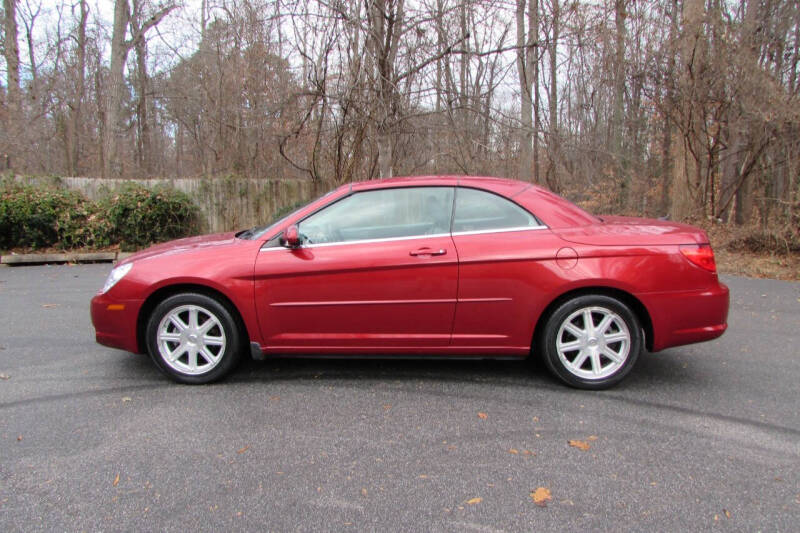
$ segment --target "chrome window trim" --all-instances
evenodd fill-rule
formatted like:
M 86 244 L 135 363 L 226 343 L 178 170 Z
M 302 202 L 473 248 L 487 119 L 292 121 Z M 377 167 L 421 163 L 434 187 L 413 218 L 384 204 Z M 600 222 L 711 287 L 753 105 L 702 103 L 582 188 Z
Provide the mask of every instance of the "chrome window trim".
M 303 245 L 294 249 L 308 249 L 355 244 L 362 244 L 413 240 L 418 239 L 446 237 L 450 236 L 450 233 L 441 233 L 439 234 L 416 235 L 412 236 L 387 238 L 373 239 L 366 239 L 347 241 L 341 241 L 329 243 L 313 243 L 309 246 Z M 288 250 L 288 248 L 281 246 L 276 247 L 262 248 L 260 251 L 266 251 L 278 249 Z
M 404 241 L 431 238 L 451 237 L 460 236 L 485 234 L 542 230 L 549 229 L 547 226 L 542 225 L 540 226 L 533 226 L 506 228 L 446 233 L 391 238 L 371 239 L 367 239 L 329 243 L 323 243 L 300 246 L 294 249 L 309 249 L 356 244 L 367 244 L 385 242 Z M 282 246 L 261 248 L 259 252 L 264 252 L 278 250 L 288 250 L 290 249 Z
M 451 235 L 454 236 L 473 235 L 495 233 L 518 232 L 522 231 L 541 230 L 550 229 L 545 225 L 540 225 L 536 226 L 528 226 L 504 228 L 496 228 L 492 229 L 468 231 L 452 232 Z

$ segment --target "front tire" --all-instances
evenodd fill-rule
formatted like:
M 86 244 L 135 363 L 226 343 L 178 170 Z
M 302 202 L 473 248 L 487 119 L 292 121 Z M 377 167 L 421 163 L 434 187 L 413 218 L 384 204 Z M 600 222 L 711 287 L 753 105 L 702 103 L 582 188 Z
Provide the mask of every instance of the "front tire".
M 642 349 L 643 343 L 642 328 L 636 316 L 626 304 L 614 298 L 603 295 L 584 295 L 569 300 L 557 307 L 548 318 L 539 342 L 539 349 L 548 368 L 558 378 L 569 385 L 580 389 L 597 390 L 609 388 L 620 382 L 632 369 Z
M 240 359 L 241 335 L 231 311 L 219 301 L 207 295 L 196 293 L 183 293 L 169 297 L 156 306 L 149 319 L 146 330 L 146 343 L 149 354 L 158 368 L 169 377 L 180 383 L 195 384 L 209 383 L 220 379 L 233 369 Z

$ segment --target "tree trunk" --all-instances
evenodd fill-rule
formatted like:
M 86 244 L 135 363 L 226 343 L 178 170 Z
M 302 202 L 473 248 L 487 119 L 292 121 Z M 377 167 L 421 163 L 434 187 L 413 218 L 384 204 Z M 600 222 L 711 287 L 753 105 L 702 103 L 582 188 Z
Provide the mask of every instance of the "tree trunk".
M 703 56 L 704 44 L 703 22 L 704 0 L 685 0 L 683 7 L 683 31 L 679 41 L 680 65 L 679 95 L 680 105 L 680 134 L 677 133 L 671 144 L 673 152 L 672 159 L 674 163 L 673 169 L 671 218 L 679 222 L 697 211 L 694 192 L 701 170 L 698 158 L 697 139 L 702 133 L 700 111 L 697 104 L 697 81 L 694 76 L 694 72 L 699 72 Z
M 674 154 L 673 139 L 673 122 L 671 116 L 674 112 L 675 100 L 674 83 L 665 75 L 660 79 L 663 86 L 663 100 L 662 104 L 663 124 L 661 174 L 661 212 L 664 216 L 670 213 L 671 203 L 671 186 L 675 173 L 673 167 L 674 162 L 672 158 Z M 675 43 L 678 33 L 678 0 L 670 0 L 668 15 L 669 20 L 669 43 Z M 666 73 L 676 73 L 676 53 L 672 45 L 667 45 L 667 51 L 668 55 Z
M 535 52 L 529 47 L 531 39 L 531 28 L 528 29 L 528 36 L 526 40 L 525 15 L 526 0 L 517 0 L 516 15 L 516 24 L 517 68 L 521 100 L 520 156 L 519 163 L 519 179 L 526 181 L 532 181 L 532 150 L 531 143 L 533 134 L 532 111 L 532 96 L 531 91 L 533 74 L 528 69 L 528 56 Z
M 7 152 L 4 156 L 6 168 L 13 168 L 16 164 L 16 158 L 19 154 L 18 150 L 19 146 L 18 136 L 22 126 L 22 115 L 19 64 L 19 54 L 16 15 L 16 8 L 17 0 L 3 0 L 5 17 L 4 24 L 4 54 L 7 67 L 7 106 L 8 110 L 6 128 L 6 140 Z
M 150 128 L 148 116 L 148 104 L 149 76 L 147 70 L 147 48 L 144 36 L 136 40 L 135 49 L 137 64 L 137 90 L 138 96 L 136 110 L 137 115 L 138 151 L 140 171 L 147 177 L 153 176 L 153 157 Z M 134 0 L 134 15 L 131 22 L 134 35 L 139 35 L 141 31 L 141 13 L 140 0 Z
M 377 103 L 376 145 L 378 152 L 378 169 L 381 179 L 393 176 L 393 150 L 395 122 L 397 113 L 396 104 L 397 78 L 396 80 L 395 62 L 404 22 L 404 0 L 399 0 L 395 3 L 384 0 L 376 0 L 370 5 L 369 20 L 370 27 L 369 37 L 372 41 L 370 48 L 375 55 L 375 65 L 377 80 Z
M 376 138 L 378 153 L 378 167 L 380 178 L 389 178 L 393 176 L 392 155 L 392 136 L 390 132 L 378 130 L 377 139 Z
M 71 176 L 77 175 L 80 155 L 80 138 L 82 103 L 85 96 L 86 56 L 86 29 L 88 14 L 86 0 L 80 0 L 80 16 L 77 30 L 76 69 L 76 88 L 73 100 L 70 106 L 70 114 L 67 143 L 68 159 L 68 171 Z
M 746 68 L 759 68 L 759 44 L 760 38 L 758 33 L 762 33 L 758 27 L 758 13 L 760 2 L 756 0 L 747 0 L 743 29 L 742 41 L 746 60 Z M 742 176 L 743 166 L 741 162 L 737 167 L 740 171 L 736 178 L 739 185 L 736 191 L 736 205 L 735 222 L 740 225 L 749 223 L 752 215 L 753 203 L 753 192 L 752 175 L 749 171 Z M 739 117 L 737 132 L 744 138 L 747 131 L 747 126 L 743 117 Z M 740 154 L 738 158 L 740 163 L 743 159 Z M 745 144 L 744 140 L 740 140 L 740 144 Z
M 539 6 L 539 0 L 529 0 L 529 9 L 528 13 L 529 23 L 529 43 L 532 43 L 528 50 L 528 56 L 527 58 L 529 69 L 532 67 L 533 78 L 531 82 L 533 86 L 533 111 L 534 117 L 533 150 L 533 177 L 535 183 L 541 184 L 539 168 L 539 138 L 541 130 L 540 113 L 540 99 L 539 76 L 540 63 L 539 32 L 540 27 Z M 531 47 L 535 44 L 535 49 Z
M 549 115 L 550 163 L 547 174 L 547 184 L 554 191 L 559 191 L 558 169 L 560 154 L 560 140 L 558 128 L 558 104 L 557 100 L 558 90 L 558 78 L 557 74 L 558 60 L 557 50 L 560 31 L 560 13 L 559 0 L 552 0 L 552 33 L 549 51 L 550 82 L 549 101 Z
M 130 19 L 130 8 L 128 0 L 116 0 L 114 14 L 111 47 L 111 53 L 104 135 L 104 159 L 103 178 L 120 177 L 122 170 L 122 164 L 119 157 L 119 140 L 124 133 L 121 123 L 122 105 L 125 90 L 124 69 L 130 47 L 125 39 Z
M 539 17 L 538 0 L 528 0 L 527 33 L 525 27 L 525 18 L 526 0 L 517 0 L 516 21 L 517 68 L 521 99 L 521 112 L 519 178 L 526 181 L 539 182 L 538 167 L 538 41 Z
M 625 47 L 627 34 L 625 20 L 627 16 L 625 0 L 615 0 L 615 14 L 616 36 L 614 84 L 613 131 L 613 151 L 617 175 L 616 177 L 620 182 L 620 188 L 618 200 L 619 205 L 623 210 L 628 207 L 629 195 L 631 184 L 631 178 L 627 170 L 626 157 L 623 151 L 624 125 L 625 60 Z

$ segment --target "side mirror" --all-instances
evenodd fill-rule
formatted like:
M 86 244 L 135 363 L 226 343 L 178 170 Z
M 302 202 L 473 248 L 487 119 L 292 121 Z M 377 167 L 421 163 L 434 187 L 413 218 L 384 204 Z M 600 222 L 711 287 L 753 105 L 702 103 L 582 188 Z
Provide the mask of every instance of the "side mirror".
M 283 233 L 283 235 L 280 239 L 280 244 L 285 247 L 290 248 L 295 248 L 299 247 L 301 243 L 300 238 L 299 230 L 297 225 L 290 225 Z

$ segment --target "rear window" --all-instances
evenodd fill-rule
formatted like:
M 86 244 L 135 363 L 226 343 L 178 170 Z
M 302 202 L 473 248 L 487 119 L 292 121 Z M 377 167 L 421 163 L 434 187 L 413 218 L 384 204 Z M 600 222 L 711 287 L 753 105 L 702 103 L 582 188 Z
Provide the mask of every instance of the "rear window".
M 516 229 L 530 227 L 537 227 L 541 225 L 537 219 L 520 206 L 507 199 L 486 191 L 460 187 L 456 191 L 455 212 L 452 229 L 453 233 L 479 231 L 501 231 L 507 229 Z

